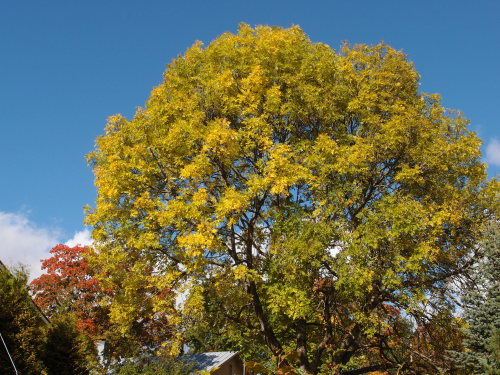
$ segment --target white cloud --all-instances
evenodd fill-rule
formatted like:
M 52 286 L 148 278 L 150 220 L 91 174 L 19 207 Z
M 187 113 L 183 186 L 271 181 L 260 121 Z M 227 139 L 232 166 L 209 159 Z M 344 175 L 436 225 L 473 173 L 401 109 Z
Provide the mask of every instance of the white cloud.
M 48 251 L 57 244 L 60 235 L 59 230 L 40 227 L 29 220 L 25 214 L 2 212 L 0 210 L 0 260 L 10 267 L 18 265 L 20 263 L 27 266 L 30 273 L 30 279 L 36 278 L 42 273 L 40 260 L 48 258 Z
M 492 138 L 494 139 L 491 139 L 486 148 L 486 160 L 488 164 L 493 165 L 500 166 L 500 142 L 498 139 Z
M 75 233 L 73 237 L 69 240 L 65 242 L 65 245 L 72 247 L 77 245 L 84 246 L 88 246 L 92 245 L 93 241 L 91 238 L 91 232 L 87 227 L 83 230 Z
M 30 281 L 44 273 L 41 269 L 41 260 L 46 259 L 50 257 L 49 250 L 58 244 L 64 242 L 60 240 L 63 238 L 62 231 L 57 228 L 49 228 L 40 226 L 31 221 L 26 213 L 18 213 L 4 212 L 0 211 L 0 260 L 9 267 L 14 267 L 20 264 L 26 266 L 30 274 Z M 65 244 L 72 247 L 78 245 L 86 246 L 93 244 L 90 235 L 90 230 L 86 228 L 83 230 L 75 233 Z

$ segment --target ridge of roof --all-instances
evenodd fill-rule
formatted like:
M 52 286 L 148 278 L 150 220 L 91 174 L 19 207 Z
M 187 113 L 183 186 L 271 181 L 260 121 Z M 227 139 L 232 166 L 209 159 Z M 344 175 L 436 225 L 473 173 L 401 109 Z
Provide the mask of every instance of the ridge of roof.
M 203 370 L 210 371 L 217 367 L 219 367 L 226 362 L 238 354 L 238 352 L 226 351 L 224 352 L 210 352 L 187 354 L 183 355 L 183 358 L 187 360 L 192 362 L 197 370 Z

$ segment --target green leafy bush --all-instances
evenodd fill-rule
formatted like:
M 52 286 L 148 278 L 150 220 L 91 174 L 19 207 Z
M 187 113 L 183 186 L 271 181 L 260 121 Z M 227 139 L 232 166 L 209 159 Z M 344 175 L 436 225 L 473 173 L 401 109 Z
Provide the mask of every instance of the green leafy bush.
M 175 358 L 169 359 L 161 359 L 157 358 L 153 359 L 149 358 L 143 358 L 137 359 L 138 358 L 128 360 L 117 366 L 115 374 L 120 375 L 186 375 L 194 372 L 194 364 Z

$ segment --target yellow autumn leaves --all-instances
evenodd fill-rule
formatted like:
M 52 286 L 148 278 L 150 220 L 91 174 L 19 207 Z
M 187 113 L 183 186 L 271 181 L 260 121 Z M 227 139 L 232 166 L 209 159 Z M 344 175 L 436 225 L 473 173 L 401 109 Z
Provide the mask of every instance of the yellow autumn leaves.
M 386 45 L 344 45 L 338 53 L 322 43 L 312 43 L 298 26 L 287 29 L 241 25 L 237 34 L 226 33 L 205 47 L 199 42 L 168 66 L 163 82 L 153 90 L 147 104 L 130 120 L 114 115 L 89 158 L 94 170 L 98 194 L 95 207 L 87 214 L 87 223 L 93 226 L 97 249 L 96 262 L 118 291 L 113 319 L 126 325 L 141 316 L 141 300 L 148 300 L 151 288 L 172 288 L 167 301 L 156 300 L 156 310 L 169 307 L 173 322 L 180 324 L 184 315 L 198 319 L 222 319 L 233 336 L 241 331 L 236 319 L 220 318 L 239 310 L 250 326 L 262 324 L 251 309 L 259 300 L 268 319 L 283 333 L 295 319 L 309 319 L 319 337 L 327 322 L 313 286 L 320 280 L 330 280 L 340 303 L 348 303 L 349 323 L 371 321 L 379 305 L 367 309 L 366 300 L 416 305 L 432 292 L 423 289 L 432 278 L 453 271 L 473 245 L 475 229 L 494 211 L 499 186 L 493 181 L 487 185 L 484 165 L 479 161 L 479 139 L 468 130 L 462 115 L 443 110 L 438 96 L 418 93 L 418 74 L 404 54 Z M 184 307 L 172 308 L 175 292 L 188 285 L 193 294 Z M 215 303 L 225 312 L 212 318 L 210 304 Z M 177 331 L 174 338 L 180 340 L 183 332 Z

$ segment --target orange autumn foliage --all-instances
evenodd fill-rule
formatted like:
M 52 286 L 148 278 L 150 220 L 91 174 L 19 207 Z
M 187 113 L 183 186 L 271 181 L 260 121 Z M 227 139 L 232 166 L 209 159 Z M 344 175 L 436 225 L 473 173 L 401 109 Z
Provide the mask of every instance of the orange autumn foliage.
M 42 269 L 47 272 L 31 282 L 31 287 L 34 293 L 34 300 L 47 316 L 51 317 L 62 312 L 74 312 L 77 317 L 77 325 L 82 331 L 91 336 L 101 335 L 104 328 L 108 324 L 107 309 L 101 305 L 99 301 L 107 292 L 103 291 L 98 280 L 94 277 L 93 272 L 85 257 L 90 251 L 89 247 L 78 246 L 70 247 L 66 245 L 60 244 L 50 250 L 51 257 L 42 261 Z

